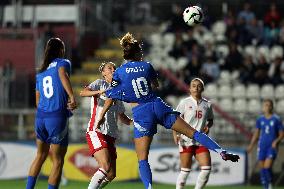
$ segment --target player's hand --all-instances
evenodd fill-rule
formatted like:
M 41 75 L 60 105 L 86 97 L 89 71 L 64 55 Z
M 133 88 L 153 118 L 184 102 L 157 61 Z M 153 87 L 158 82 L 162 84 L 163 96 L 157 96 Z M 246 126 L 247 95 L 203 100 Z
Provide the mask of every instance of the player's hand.
M 70 98 L 68 101 L 67 105 L 67 109 L 72 111 L 73 110 L 77 108 L 77 104 L 75 100 L 75 98 Z
M 99 129 L 101 126 L 105 121 L 105 117 L 100 117 L 98 120 L 96 127 L 96 129 Z
M 180 139 L 180 135 L 176 135 L 178 134 L 174 135 L 174 142 L 177 146 Z
M 272 144 L 272 148 L 277 149 L 278 145 L 278 142 L 277 141 L 273 141 Z
M 203 133 L 205 133 L 207 135 L 209 133 L 210 129 L 208 126 L 205 126 L 203 129 Z
M 253 147 L 252 146 L 248 146 L 246 150 L 247 153 L 251 153 L 253 149 Z
M 232 161 L 233 162 L 239 162 L 237 161 L 241 158 L 239 156 L 235 154 L 229 153 L 226 151 L 222 151 L 220 154 L 223 160 L 227 161 L 228 160 Z

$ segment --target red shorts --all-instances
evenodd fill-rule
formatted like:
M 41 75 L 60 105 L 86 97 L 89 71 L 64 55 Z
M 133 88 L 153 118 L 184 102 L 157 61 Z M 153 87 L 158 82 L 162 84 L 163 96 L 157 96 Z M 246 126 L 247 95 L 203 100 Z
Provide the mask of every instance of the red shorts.
M 115 141 L 116 139 L 108 135 L 105 135 L 97 131 L 90 131 L 86 133 L 86 138 L 89 148 L 90 153 L 93 157 L 93 154 L 100 150 L 104 148 L 107 148 L 109 152 L 112 159 L 116 159 L 117 158 L 117 154 L 115 145 Z
M 194 155 L 197 154 L 205 152 L 208 152 L 209 154 L 209 151 L 206 147 L 202 146 L 198 146 L 194 145 L 192 146 L 180 146 L 180 153 L 190 153 Z

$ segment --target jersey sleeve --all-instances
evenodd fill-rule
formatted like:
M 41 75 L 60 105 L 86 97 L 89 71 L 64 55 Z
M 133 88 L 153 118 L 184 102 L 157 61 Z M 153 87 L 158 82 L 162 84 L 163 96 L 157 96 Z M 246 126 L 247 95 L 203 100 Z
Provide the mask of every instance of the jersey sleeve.
M 115 87 L 119 85 L 121 81 L 120 76 L 120 69 L 118 69 L 114 72 L 111 84 L 111 87 Z
M 208 115 L 207 120 L 213 120 L 214 118 L 214 116 L 212 104 L 209 104 Z
M 59 62 L 59 66 L 57 67 L 64 67 L 66 71 L 68 74 L 69 76 L 71 73 L 71 62 L 69 60 L 65 59 L 63 59 L 63 60 Z
M 260 119 L 259 117 L 256 121 L 256 127 L 257 129 L 261 129 Z
M 38 77 L 36 75 L 36 89 L 35 87 L 36 91 L 40 91 L 39 90 Z
M 278 122 L 277 126 L 279 131 L 284 131 L 284 127 L 283 126 L 282 121 L 279 117 L 278 120 L 277 118 Z
M 149 71 L 149 75 L 152 80 L 157 78 L 157 74 L 158 75 L 156 71 L 155 71 L 153 67 L 149 62 L 149 67 L 150 67 Z
M 88 88 L 93 91 L 97 91 L 100 90 L 100 81 L 98 78 L 97 80 L 88 85 Z
M 181 100 L 176 109 L 176 111 L 180 112 L 182 117 L 183 114 L 184 116 L 185 110 L 185 104 L 184 100 Z

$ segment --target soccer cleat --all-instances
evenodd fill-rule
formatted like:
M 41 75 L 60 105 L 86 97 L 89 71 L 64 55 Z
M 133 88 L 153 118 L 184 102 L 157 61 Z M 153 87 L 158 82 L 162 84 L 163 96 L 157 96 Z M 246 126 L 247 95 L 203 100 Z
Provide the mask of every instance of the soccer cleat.
M 237 161 L 241 158 L 239 156 L 235 154 L 229 153 L 226 151 L 222 151 L 220 154 L 223 160 L 227 161 L 228 160 L 232 161 L 233 162 L 239 162 Z

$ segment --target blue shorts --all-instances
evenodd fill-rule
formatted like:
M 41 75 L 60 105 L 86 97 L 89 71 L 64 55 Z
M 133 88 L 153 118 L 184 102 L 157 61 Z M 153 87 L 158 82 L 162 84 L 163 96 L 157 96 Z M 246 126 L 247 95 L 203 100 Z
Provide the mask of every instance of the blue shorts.
M 67 146 L 68 144 L 68 129 L 67 122 L 68 118 L 64 116 L 62 117 L 44 117 L 46 118 L 40 117 L 36 117 L 35 124 L 35 129 L 36 137 L 40 140 L 46 143 L 51 144 L 58 144 L 62 146 Z
M 168 129 L 170 129 L 177 119 L 178 116 L 179 118 L 180 113 L 174 110 L 161 99 L 160 98 L 156 98 L 155 100 L 146 103 L 140 104 L 132 109 L 133 114 L 134 126 L 134 138 L 139 138 L 145 136 L 152 136 L 157 133 L 157 124 L 159 124 L 163 126 Z
M 258 160 L 260 161 L 264 161 L 266 159 L 273 159 L 274 161 L 275 157 L 276 159 L 277 153 L 276 149 L 272 148 L 273 147 L 263 148 L 264 147 L 260 148 L 258 146 L 257 152 L 258 150 Z

